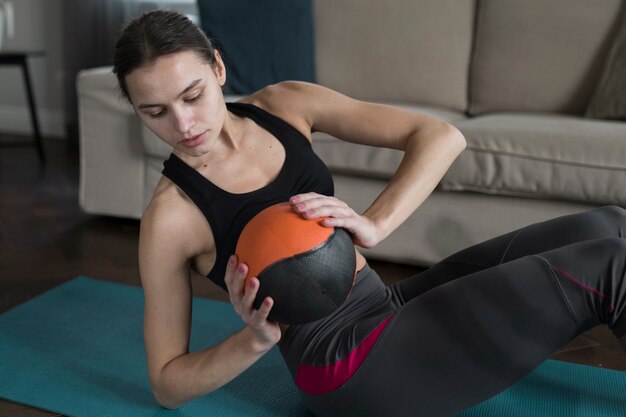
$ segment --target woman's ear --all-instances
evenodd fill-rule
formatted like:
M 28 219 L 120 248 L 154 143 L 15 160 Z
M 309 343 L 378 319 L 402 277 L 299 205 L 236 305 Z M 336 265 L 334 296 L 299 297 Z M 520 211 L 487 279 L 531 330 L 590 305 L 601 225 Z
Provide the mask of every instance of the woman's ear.
M 225 65 L 221 56 L 221 55 L 217 49 L 215 49 L 215 56 L 216 62 L 214 68 L 216 77 L 220 86 L 222 87 L 225 85 L 226 79 L 226 72 Z

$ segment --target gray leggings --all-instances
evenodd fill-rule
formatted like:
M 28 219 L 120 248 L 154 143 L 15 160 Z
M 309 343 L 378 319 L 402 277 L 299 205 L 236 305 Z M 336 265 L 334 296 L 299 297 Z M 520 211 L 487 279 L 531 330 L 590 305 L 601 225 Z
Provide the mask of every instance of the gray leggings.
M 534 224 L 460 251 L 420 274 L 385 288 L 384 295 L 370 308 L 387 311 L 369 324 L 369 329 L 381 329 L 366 357 L 349 379 L 331 391 L 315 394 L 302 392 L 305 402 L 317 416 L 394 417 L 436 417 L 451 416 L 502 391 L 526 375 L 574 337 L 600 323 L 607 324 L 618 337 L 626 333 L 626 319 L 623 312 L 626 307 L 626 209 L 610 206 Z M 302 348 L 302 354 L 287 353 L 288 364 L 296 377 L 299 364 L 310 362 L 309 348 Z M 356 318 L 355 326 L 344 344 L 357 339 L 355 350 L 364 339 L 361 323 Z M 387 319 L 383 328 L 379 326 L 383 317 Z

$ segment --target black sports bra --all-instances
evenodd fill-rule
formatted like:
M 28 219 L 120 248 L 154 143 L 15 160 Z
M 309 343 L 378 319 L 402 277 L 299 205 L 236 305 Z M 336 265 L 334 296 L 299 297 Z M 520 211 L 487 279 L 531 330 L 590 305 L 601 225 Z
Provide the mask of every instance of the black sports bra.
M 295 128 L 283 120 L 254 105 L 245 103 L 226 103 L 227 109 L 233 113 L 249 118 L 276 137 L 285 148 L 285 160 L 277 177 L 269 184 L 251 192 L 234 194 L 220 188 L 172 153 L 164 163 L 163 174 L 178 186 L 197 206 L 205 216 L 212 230 L 216 249 L 216 262 L 207 277 L 226 290 L 224 278 L 228 259 L 234 252 L 240 234 L 247 222 L 259 212 L 270 205 L 286 201 L 295 194 L 314 192 L 330 196 L 334 194 L 334 187 L 331 174 L 327 167 L 313 151 L 309 141 Z

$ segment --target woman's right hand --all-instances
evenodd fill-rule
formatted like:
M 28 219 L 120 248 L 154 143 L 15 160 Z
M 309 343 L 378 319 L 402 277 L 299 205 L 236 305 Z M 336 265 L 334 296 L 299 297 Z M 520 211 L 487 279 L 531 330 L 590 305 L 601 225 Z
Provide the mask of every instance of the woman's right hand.
M 281 339 L 281 331 L 278 323 L 269 321 L 267 319 L 273 305 L 273 299 L 267 296 L 263 301 L 259 309 L 255 309 L 253 304 L 257 294 L 260 283 L 257 277 L 251 277 L 244 292 L 244 284 L 248 271 L 247 265 L 238 263 L 236 255 L 232 255 L 229 259 L 226 270 L 225 281 L 228 290 L 231 303 L 237 313 L 252 332 L 255 338 L 260 344 L 261 348 L 269 350 L 273 346 Z

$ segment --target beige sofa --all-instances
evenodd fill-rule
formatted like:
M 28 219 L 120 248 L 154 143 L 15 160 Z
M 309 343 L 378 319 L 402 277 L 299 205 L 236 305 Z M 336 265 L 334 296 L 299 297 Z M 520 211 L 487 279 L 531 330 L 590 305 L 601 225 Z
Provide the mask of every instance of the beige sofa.
M 388 239 L 367 253 L 373 258 L 429 265 L 464 247 L 530 223 L 607 204 L 626 206 L 626 122 L 588 119 L 583 116 L 601 74 L 618 22 L 623 0 L 451 0 L 395 0 L 389 3 L 376 0 L 314 0 L 317 82 L 357 98 L 391 104 L 444 119 L 458 127 L 467 138 L 468 148 L 456 161 L 429 199 Z M 170 149 L 142 127 L 130 108 L 120 100 L 110 68 L 95 68 L 78 74 L 81 152 L 80 205 L 86 212 L 138 219 L 149 200 Z M 403 156 L 397 151 L 349 144 L 318 132 L 314 136 L 314 149 L 333 171 L 337 195 L 357 210 L 364 210 L 382 190 Z

